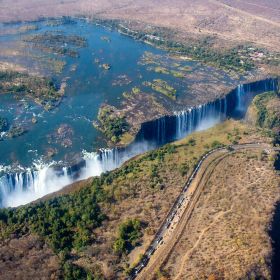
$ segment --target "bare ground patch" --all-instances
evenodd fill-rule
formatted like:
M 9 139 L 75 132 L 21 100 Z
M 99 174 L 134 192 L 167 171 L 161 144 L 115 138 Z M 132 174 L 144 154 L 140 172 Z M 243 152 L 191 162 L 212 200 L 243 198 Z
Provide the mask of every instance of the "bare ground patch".
M 279 15 L 279 5 L 278 1 L 259 1 L 207 0 L 191 1 L 193 0 L 159 1 L 135 1 L 123 0 L 115 2 L 113 1 L 91 1 L 87 0 L 77 1 L 61 1 L 55 0 L 47 1 L 27 0 L 17 1 L 2 0 L 0 4 L 0 21 L 34 20 L 40 17 L 53 17 L 65 15 L 97 15 L 103 17 L 142 21 L 147 24 L 171 28 L 175 30 L 181 31 L 182 35 L 187 32 L 196 36 L 213 36 L 217 38 L 217 45 L 226 44 L 224 45 L 234 44 L 242 42 L 253 42 L 260 46 L 264 46 L 270 49 L 279 50 L 279 30 L 280 26 Z
M 60 274 L 59 269 L 59 259 L 45 243 L 37 237 L 33 235 L 27 235 L 18 239 L 15 237 L 5 243 L 1 244 L 0 249 L 0 279 L 7 280 L 14 279 L 12 280 L 22 279 L 20 280 L 31 279 L 58 279 Z

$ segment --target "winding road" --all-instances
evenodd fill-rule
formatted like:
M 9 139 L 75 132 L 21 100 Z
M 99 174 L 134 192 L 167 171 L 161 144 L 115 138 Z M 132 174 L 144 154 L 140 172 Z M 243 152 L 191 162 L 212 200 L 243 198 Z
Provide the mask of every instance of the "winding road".
M 196 204 L 201 194 L 204 187 L 208 181 L 216 167 L 223 159 L 240 150 L 246 149 L 257 149 L 269 151 L 274 150 L 280 151 L 280 148 L 271 147 L 271 145 L 264 143 L 247 143 L 245 144 L 233 145 L 226 148 L 218 148 L 210 151 L 201 158 L 197 164 L 182 191 L 171 208 L 165 219 L 146 252 L 141 260 L 134 269 L 128 279 L 152 279 L 156 271 L 159 270 L 162 265 L 171 253 L 174 247 L 180 238 L 185 228 L 189 221 Z

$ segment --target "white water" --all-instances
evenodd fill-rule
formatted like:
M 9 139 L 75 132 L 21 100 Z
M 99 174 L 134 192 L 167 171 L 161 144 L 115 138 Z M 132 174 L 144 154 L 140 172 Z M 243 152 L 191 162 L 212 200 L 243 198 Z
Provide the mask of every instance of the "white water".
M 56 171 L 53 167 L 56 163 L 45 164 L 41 163 L 36 163 L 32 169 L 28 169 L 22 172 L 11 175 L 6 175 L 0 178 L 0 193 L 2 200 L 1 207 L 14 207 L 28 203 L 50 193 L 55 192 L 72 183 L 76 180 L 72 176 L 68 168 L 64 167 L 61 172 Z M 79 172 L 79 180 L 85 179 L 94 176 L 99 176 L 101 173 L 112 170 L 118 167 L 127 160 L 137 155 L 152 149 L 156 147 L 158 143 L 142 141 L 134 144 L 127 150 L 109 149 L 101 149 L 99 153 L 83 151 L 83 158 L 85 161 L 85 165 Z M 176 132 L 175 139 L 179 139 L 196 130 L 206 129 L 220 122 L 226 116 L 221 110 L 221 108 L 215 108 L 215 103 L 210 103 L 205 105 L 199 106 L 179 113 L 175 113 Z M 156 141 L 161 144 L 167 137 L 167 131 L 165 118 L 157 119 Z
M 201 105 L 195 108 L 191 108 L 188 110 L 175 113 L 176 119 L 176 139 L 180 139 L 193 132 L 194 131 L 198 131 L 207 129 L 223 121 L 226 117 L 227 103 L 226 98 L 225 98 L 215 101 L 217 102 L 212 102 L 207 104 Z
M 244 86 L 245 85 L 240 84 L 242 85 L 238 85 L 237 90 L 237 105 L 236 110 L 241 112 L 245 109 L 245 105 L 243 101 L 242 101 L 244 98 L 245 93 Z
M 67 167 L 62 167 L 62 172 L 58 172 L 53 168 L 57 163 L 53 162 L 49 164 L 38 163 L 34 164 L 34 168 L 30 169 L 10 175 L 5 175 L 0 178 L 0 195 L 2 200 L 1 207 L 15 207 L 26 204 L 46 195 L 57 191 L 77 180 L 73 178 Z M 94 176 L 99 176 L 101 173 L 115 169 L 121 165 L 124 162 L 132 157 L 147 151 L 153 149 L 155 145 L 145 142 L 140 143 L 136 143 L 130 151 L 124 152 L 120 152 L 116 149 L 101 149 L 99 153 L 83 151 L 83 158 L 85 161 L 85 166 L 79 170 L 79 180 L 85 179 Z
M 50 166 L 54 163 L 46 165 L 47 164 L 34 164 L 34 170 L 28 169 L 23 172 L 18 173 L 11 175 L 2 176 L 0 179 L 0 191 L 2 199 L 2 206 L 6 207 L 13 206 L 13 207 L 28 203 L 41 197 L 49 193 L 57 191 L 66 185 L 70 184 L 73 180 L 65 174 L 64 176 L 58 176 Z

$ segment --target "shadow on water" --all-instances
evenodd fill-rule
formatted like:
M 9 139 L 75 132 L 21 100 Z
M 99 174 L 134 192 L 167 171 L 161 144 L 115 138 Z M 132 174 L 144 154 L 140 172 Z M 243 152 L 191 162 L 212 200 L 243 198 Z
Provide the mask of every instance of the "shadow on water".
M 279 201 L 276 206 L 275 211 L 271 225 L 270 236 L 272 240 L 273 253 L 271 265 L 272 265 L 271 270 L 272 268 L 272 280 L 279 280 L 280 278 L 280 201 Z M 275 166 L 276 170 L 280 171 L 280 154 L 278 154 L 278 158 L 275 162 Z

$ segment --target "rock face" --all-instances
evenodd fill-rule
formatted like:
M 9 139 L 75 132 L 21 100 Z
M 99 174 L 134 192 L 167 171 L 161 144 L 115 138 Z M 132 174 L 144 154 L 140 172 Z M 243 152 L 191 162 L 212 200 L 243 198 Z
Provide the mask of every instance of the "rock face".
M 20 136 L 23 135 L 26 131 L 23 127 L 19 126 L 13 126 L 9 131 L 7 135 L 10 138 L 15 138 Z
M 61 225 L 61 234 L 84 237 L 84 231 L 76 231 L 78 223 L 82 223 L 95 208 L 93 192 L 98 192 L 99 206 L 102 214 L 97 217 L 104 215 L 108 218 L 89 234 L 94 238 L 80 251 L 73 250 L 70 257 L 75 264 L 89 270 L 103 274 L 106 279 L 124 279 L 123 267 L 128 263 L 133 264 L 149 245 L 156 232 L 182 188 L 198 160 L 205 153 L 218 141 L 227 145 L 237 140 L 244 143 L 250 142 L 253 137 L 259 141 L 259 137 L 243 123 L 234 122 L 229 120 L 210 130 L 196 133 L 181 141 L 133 159 L 120 168 L 111 173 L 104 175 L 102 181 L 97 178 L 91 178 L 85 181 L 80 181 L 42 200 L 57 197 L 58 205 L 52 200 L 47 203 L 61 206 L 52 208 L 46 207 L 57 217 L 48 223 L 43 222 L 47 229 L 55 229 L 56 225 Z M 270 186 L 260 184 L 264 181 L 272 178 L 272 171 L 262 167 L 263 162 L 249 155 L 238 158 L 234 166 L 231 158 L 225 166 L 219 171 L 230 184 L 217 182 L 214 187 L 209 185 L 205 190 L 211 189 L 211 196 L 209 200 L 204 196 L 205 202 L 197 207 L 198 213 L 204 208 L 202 220 L 196 216 L 193 220 L 196 226 L 202 227 L 206 223 L 211 223 L 211 219 L 216 217 L 217 212 L 227 211 L 234 202 L 234 207 L 230 213 L 233 221 L 244 221 L 242 229 L 247 231 L 256 228 L 264 214 L 263 209 L 269 210 L 272 204 L 265 203 L 270 196 L 262 196 L 262 204 L 258 204 L 259 194 L 264 193 L 275 194 L 276 185 Z M 26 224 L 16 227 L 17 219 L 11 219 L 11 223 L 5 227 L 5 218 L 0 216 L 0 229 L 13 234 L 12 240 L 0 242 L 0 270 L 6 277 L 2 279 L 11 279 L 12 272 L 20 271 L 13 279 L 24 279 L 20 274 L 27 269 L 26 278 L 27 279 L 56 279 L 59 272 L 52 264 L 54 259 L 46 246 L 38 239 L 42 253 L 37 252 L 37 245 L 23 250 L 23 257 L 17 259 L 13 256 L 19 253 L 25 241 L 29 237 L 25 235 L 26 229 L 33 222 L 39 224 L 37 217 L 48 217 L 47 212 L 32 212 L 40 209 L 40 205 L 31 204 L 25 207 L 4 211 L 17 211 L 26 215 Z M 145 226 L 143 241 L 140 246 L 136 246 L 129 255 L 120 256 L 112 253 L 112 245 L 115 241 L 119 226 L 128 218 L 136 218 L 142 221 Z M 220 256 L 222 261 L 230 264 L 225 272 L 231 272 L 233 262 L 221 252 L 229 252 L 229 246 L 235 250 L 244 256 L 252 249 L 254 259 L 264 252 L 254 246 L 259 239 L 255 234 L 248 244 L 246 240 L 248 235 L 243 236 L 238 226 L 233 226 L 234 231 L 240 234 L 243 243 L 236 243 L 238 237 L 234 236 L 227 242 L 220 238 L 219 232 L 206 231 L 209 237 L 217 241 L 218 247 L 210 246 L 215 252 L 206 260 L 215 261 L 213 256 Z M 72 220 L 56 214 L 64 213 L 64 209 L 72 217 L 77 219 L 73 224 L 73 231 L 63 231 Z M 231 234 L 230 223 L 227 216 L 223 216 L 224 228 L 218 220 L 217 225 Z M 56 234 L 52 240 L 49 234 L 46 230 L 42 237 L 47 243 L 51 240 L 55 242 L 61 240 Z M 204 260 L 197 263 L 195 258 L 189 265 L 198 263 L 198 270 L 208 269 L 208 265 L 202 265 Z M 240 177 L 226 176 L 230 170 L 233 174 L 237 170 L 243 173 Z M 196 231 L 196 227 L 189 227 L 193 232 L 189 237 L 198 236 L 202 231 Z M 75 169 L 80 170 L 84 163 L 78 161 Z M 259 209 L 260 213 L 255 211 L 255 205 L 261 205 Z M 248 179 L 249 185 L 243 183 L 242 178 Z M 46 269 L 46 262 L 50 267 L 47 275 Z M 88 222 L 93 223 L 95 218 L 90 218 Z M 70 194 L 60 199 L 61 194 Z M 222 248 L 219 255 L 217 253 L 218 248 Z M 244 191 L 237 195 L 236 190 Z M 261 237 L 267 232 L 262 230 Z M 30 211 L 21 211 L 30 207 Z M 79 207 L 72 206 L 79 202 Z M 234 276 L 229 279 L 240 279 Z M 34 220 L 29 216 L 33 213 Z M 267 160 L 267 165 L 273 163 Z M 23 231 L 23 237 L 18 234 Z M 74 166 L 71 171 L 75 173 Z M 212 228 L 216 229 L 216 223 Z M 204 206 L 208 203 L 209 208 Z M 251 216 L 243 215 L 249 213 Z M 5 264 L 1 259 L 5 259 Z M 25 262 L 29 264 L 27 268 Z
M 46 156 L 49 158 L 51 158 L 57 154 L 57 149 L 53 148 L 48 148 L 46 152 Z
M 14 280 L 37 279 L 58 279 L 60 274 L 59 269 L 59 259 L 44 242 L 37 237 L 32 235 L 27 235 L 17 239 L 16 237 L 11 239 L 3 244 L 0 248 L 0 279 L 10 280 Z
M 250 106 L 247 111 L 245 118 L 245 120 L 248 124 L 253 125 L 255 125 L 257 121 L 257 111 L 255 107 L 254 106 Z
M 274 135 L 279 135 L 280 131 L 280 115 L 279 111 L 280 101 L 279 95 L 274 92 L 267 92 L 262 94 L 255 97 L 252 104 L 249 108 L 246 115 L 246 121 L 252 125 L 258 126 L 264 129 L 270 129 L 276 134 Z
M 111 65 L 107 63 L 103 64 L 102 63 L 102 68 L 105 70 L 110 70 L 111 69 Z
M 107 110 L 107 119 L 110 118 L 112 119 L 123 118 L 128 125 L 127 129 L 124 129 L 122 133 L 119 135 L 115 144 L 126 145 L 133 141 L 134 137 L 138 132 L 140 128 L 142 123 L 156 119 L 163 115 L 168 115 L 173 112 L 167 110 L 155 97 L 147 93 L 135 91 L 126 94 L 120 109 L 106 104 L 101 107 L 99 111 L 99 122 L 95 122 L 93 126 L 105 132 L 108 127 L 108 122 L 104 122 L 100 121 L 100 116 L 104 110 Z
M 72 128 L 72 127 L 67 124 L 61 124 L 57 130 L 52 134 L 48 136 L 49 140 L 48 142 L 51 143 L 60 144 L 62 147 L 67 148 L 72 146 L 72 139 L 74 132 Z

